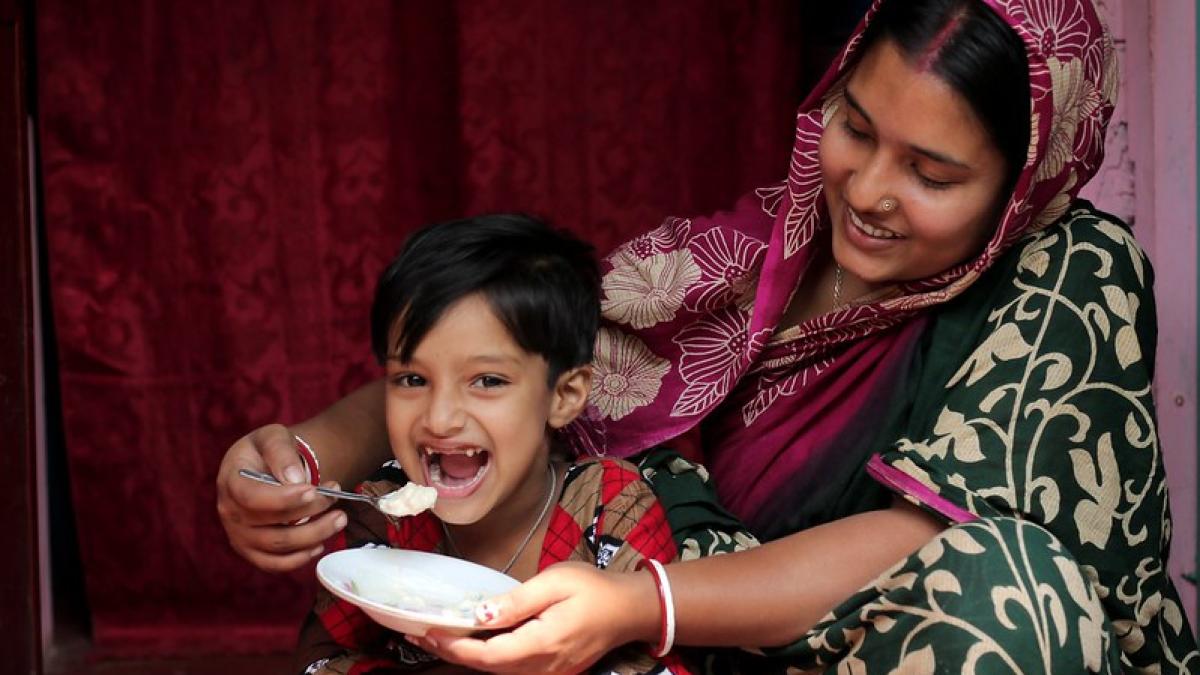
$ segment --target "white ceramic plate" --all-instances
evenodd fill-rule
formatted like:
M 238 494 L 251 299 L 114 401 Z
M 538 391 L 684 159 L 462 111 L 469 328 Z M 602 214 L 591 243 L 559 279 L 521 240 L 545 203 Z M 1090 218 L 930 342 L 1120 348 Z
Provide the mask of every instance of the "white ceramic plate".
M 483 600 L 503 593 L 519 585 L 515 579 L 491 569 L 471 562 L 432 553 L 380 547 L 370 547 L 337 551 L 322 558 L 315 568 L 319 581 L 335 595 L 358 606 L 372 619 L 383 626 L 402 633 L 420 636 L 433 626 L 461 636 L 478 630 L 474 607 Z

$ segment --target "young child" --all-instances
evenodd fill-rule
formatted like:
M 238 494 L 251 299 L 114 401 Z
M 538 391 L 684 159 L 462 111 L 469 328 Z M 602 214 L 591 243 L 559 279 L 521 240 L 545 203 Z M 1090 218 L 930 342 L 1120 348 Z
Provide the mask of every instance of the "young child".
M 330 546 L 334 549 L 376 544 L 435 552 L 470 560 L 524 580 L 559 560 L 584 560 L 606 569 L 630 570 L 648 558 L 667 563 L 678 554 L 664 511 L 634 465 L 621 460 L 593 458 L 571 462 L 554 442 L 555 434 L 584 410 L 591 387 L 591 356 L 599 318 L 598 269 L 589 246 L 532 218 L 516 215 L 492 215 L 431 225 L 413 235 L 381 277 L 371 314 L 373 352 L 386 367 L 386 420 L 394 458 L 358 491 L 382 496 L 411 480 L 438 490 L 433 510 L 397 519 L 353 502 L 344 504 L 350 523 Z M 300 636 L 299 669 L 308 674 L 420 669 L 439 663 L 431 656 L 370 620 L 357 608 L 322 589 Z M 625 648 L 599 664 L 600 672 L 687 672 L 674 653 L 655 663 L 645 646 Z

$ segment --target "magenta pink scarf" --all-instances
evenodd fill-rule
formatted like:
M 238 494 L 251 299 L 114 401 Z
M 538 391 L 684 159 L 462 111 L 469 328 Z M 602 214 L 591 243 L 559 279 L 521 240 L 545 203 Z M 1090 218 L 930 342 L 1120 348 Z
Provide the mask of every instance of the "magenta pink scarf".
M 824 244 L 825 212 L 817 150 L 824 124 L 840 100 L 840 83 L 856 62 L 863 31 L 883 0 L 877 0 L 833 65 L 798 111 L 794 145 L 787 180 L 744 197 L 732 211 L 690 219 L 668 218 L 661 226 L 619 247 L 606 260 L 602 306 L 605 322 L 597 342 L 595 388 L 587 415 L 575 425 L 573 442 L 584 452 L 625 456 L 683 434 L 704 420 L 705 456 L 727 505 L 746 519 L 761 513 L 774 486 L 814 467 L 837 468 L 830 441 L 874 413 L 899 374 L 888 367 L 921 331 L 918 317 L 963 292 L 1018 238 L 1055 221 L 1102 162 L 1104 130 L 1113 109 L 1117 82 L 1114 47 L 1090 0 L 985 0 L 1026 42 L 1032 98 L 1029 157 L 990 242 L 978 256 L 933 277 L 904 285 L 888 299 L 820 315 L 777 339 L 776 326 L 818 245 Z

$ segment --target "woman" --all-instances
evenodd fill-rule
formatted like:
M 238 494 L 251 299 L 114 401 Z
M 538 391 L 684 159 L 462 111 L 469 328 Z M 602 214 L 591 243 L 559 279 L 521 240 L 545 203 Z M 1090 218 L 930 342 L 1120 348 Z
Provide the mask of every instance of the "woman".
M 1170 527 L 1149 383 L 1153 372 L 1154 320 L 1149 265 L 1123 225 L 1073 198 L 1098 167 L 1117 85 L 1113 48 L 1089 0 L 896 0 L 878 3 L 801 111 L 789 178 L 710 219 L 672 220 L 614 252 L 604 283 L 606 327 L 597 343 L 595 411 L 572 437 L 581 449 L 626 456 L 700 426 L 704 457 L 723 501 L 768 543 L 756 549 L 669 565 L 664 574 L 599 575 L 582 567 L 554 567 L 498 601 L 491 628 L 518 627 L 485 640 L 436 636 L 421 645 L 451 661 L 502 672 L 574 672 L 621 643 L 757 646 L 769 659 L 740 667 L 758 672 L 771 665 L 867 672 L 961 667 L 966 671 L 1115 672 L 1121 668 L 1177 672 L 1200 666 L 1200 658 L 1165 569 Z M 235 547 L 263 567 L 295 567 L 336 524 L 328 514 L 298 528 L 273 524 L 324 510 L 303 486 L 271 497 L 236 483 L 230 471 L 264 462 L 279 473 L 297 462 L 285 429 L 275 426 L 257 431 L 229 450 L 219 480 L 222 517 Z M 298 431 L 322 448 L 344 432 L 359 447 L 376 447 L 378 391 L 362 391 Z M 643 471 L 669 503 L 671 471 L 649 456 Z M 683 548 L 699 546 L 685 523 L 672 523 Z M 325 468 L 325 476 L 356 477 L 363 467 Z

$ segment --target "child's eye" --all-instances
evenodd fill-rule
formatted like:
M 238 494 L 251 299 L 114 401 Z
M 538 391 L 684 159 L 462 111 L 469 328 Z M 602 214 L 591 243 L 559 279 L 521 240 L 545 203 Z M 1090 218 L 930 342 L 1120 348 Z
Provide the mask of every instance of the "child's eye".
M 508 381 L 496 375 L 481 375 L 474 380 L 473 384 L 476 386 L 487 389 L 499 387 L 506 385 Z
M 390 382 L 394 386 L 407 388 L 424 386 L 426 382 L 421 376 L 411 373 L 399 373 L 389 378 Z

